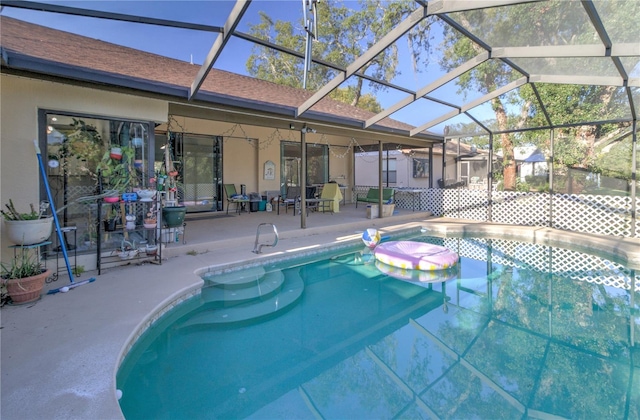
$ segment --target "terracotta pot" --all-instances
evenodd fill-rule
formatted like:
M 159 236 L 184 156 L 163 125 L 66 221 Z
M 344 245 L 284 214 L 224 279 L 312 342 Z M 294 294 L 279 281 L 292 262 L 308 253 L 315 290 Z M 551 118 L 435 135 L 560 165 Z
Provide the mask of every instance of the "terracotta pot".
M 24 278 L 6 280 L 7 291 L 14 304 L 30 303 L 39 299 L 47 277 L 51 275 L 51 270 L 47 268 L 47 270 L 38 275 Z

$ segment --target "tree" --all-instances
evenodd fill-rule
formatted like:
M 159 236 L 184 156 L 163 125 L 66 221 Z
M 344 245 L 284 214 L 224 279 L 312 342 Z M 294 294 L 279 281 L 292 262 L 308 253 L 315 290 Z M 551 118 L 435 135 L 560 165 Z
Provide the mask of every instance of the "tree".
M 539 45 L 572 45 L 597 43 L 597 35 L 585 13 L 576 13 L 579 2 L 567 1 L 563 2 L 544 2 L 493 8 L 457 13 L 455 19 L 466 29 L 477 34 L 483 34 L 490 44 L 514 46 Z M 566 122 L 597 121 L 618 116 L 620 100 L 619 90 L 609 86 L 537 85 L 553 124 L 561 124 Z M 497 122 L 498 131 L 523 127 L 525 123 L 543 126 L 548 125 L 531 88 L 523 88 L 490 101 Z M 519 72 L 497 60 L 490 60 L 459 77 L 457 83 L 461 92 L 474 91 L 486 94 L 523 76 Z M 591 124 L 579 128 L 563 130 L 560 135 L 566 143 L 553 152 L 560 161 L 587 168 L 593 164 L 594 156 L 593 142 L 601 128 Z M 451 27 L 445 25 L 441 65 L 448 72 L 485 50 Z M 604 2 L 599 5 L 599 10 L 611 18 L 618 18 L 615 31 L 633 31 L 633 17 L 638 15 L 628 8 L 640 11 L 638 4 L 618 8 L 615 2 Z M 504 189 L 515 190 L 515 165 L 513 157 L 514 143 L 518 140 L 515 136 L 502 133 L 499 142 L 503 152 Z M 575 74 L 574 61 L 555 58 L 538 64 L 540 73 L 559 74 Z M 520 104 L 520 112 L 510 116 L 507 111 L 515 105 Z M 602 61 L 585 61 L 585 66 L 598 66 Z M 519 138 L 525 141 L 531 140 L 531 136 L 524 135 Z
M 415 9 L 415 2 L 407 0 L 397 0 L 389 2 L 381 0 L 359 0 L 359 8 L 353 10 L 346 7 L 342 2 L 335 0 L 321 1 L 318 6 L 318 40 L 312 43 L 313 57 L 333 64 L 344 69 L 377 42 Z M 302 87 L 304 61 L 298 58 L 263 46 L 256 45 L 246 64 L 248 73 L 255 77 L 298 88 Z M 250 26 L 250 34 L 257 37 L 300 52 L 304 51 L 306 35 L 303 29 L 295 29 L 290 22 L 274 21 L 264 13 L 260 13 L 260 23 Z M 364 79 L 360 77 L 352 77 L 344 86 L 331 93 L 331 98 L 378 113 L 381 108 L 374 95 L 365 93 Z M 389 81 L 398 74 L 398 51 L 396 45 L 391 45 L 363 67 L 360 71 L 381 80 Z M 430 21 L 423 21 L 408 34 L 406 39 L 414 61 L 414 69 L 418 72 L 420 59 L 430 47 Z M 311 90 L 317 90 L 336 76 L 338 71 L 323 65 L 313 64 L 308 76 L 307 87 Z M 381 85 L 372 83 L 368 86 L 374 92 L 385 88 Z

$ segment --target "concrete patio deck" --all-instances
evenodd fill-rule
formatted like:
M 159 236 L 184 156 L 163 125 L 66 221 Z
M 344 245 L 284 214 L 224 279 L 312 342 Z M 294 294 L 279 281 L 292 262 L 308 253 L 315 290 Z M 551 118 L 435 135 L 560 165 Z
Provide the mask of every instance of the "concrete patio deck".
M 107 269 L 98 277 L 95 272 L 84 273 L 77 281 L 96 276 L 95 282 L 76 288 L 65 294 L 45 295 L 37 303 L 21 306 L 4 306 L 1 311 L 1 418 L 6 420 L 45 419 L 118 419 L 123 417 L 116 398 L 115 377 L 118 363 L 139 326 L 149 321 L 150 315 L 180 296 L 200 287 L 203 282 L 193 273 L 198 268 L 231 264 L 242 264 L 279 254 L 317 247 L 349 239 L 357 240 L 364 229 L 371 227 L 390 232 L 423 226 L 433 233 L 468 233 L 505 236 L 515 239 L 539 241 L 546 240 L 568 245 L 581 245 L 620 256 L 636 268 L 640 268 L 640 240 L 563 232 L 547 228 L 502 225 L 480 222 L 435 218 L 426 213 L 401 210 L 392 217 L 380 219 L 366 219 L 366 208 L 347 204 L 336 214 L 311 213 L 307 220 L 307 229 L 300 229 L 300 218 L 291 214 L 259 212 L 228 216 L 221 214 L 195 214 L 187 216 L 186 243 L 171 243 L 164 251 L 162 265 L 148 264 L 132 265 Z M 276 248 L 264 248 L 261 255 L 252 253 L 257 226 L 261 223 L 275 223 L 280 234 L 280 240 Z M 54 289 L 65 285 L 69 280 L 64 277 L 47 286 Z
M 200 287 L 202 281 L 193 273 L 196 269 L 208 266 L 250 261 L 303 248 L 317 247 L 350 237 L 355 239 L 368 227 L 399 229 L 416 226 L 430 217 L 429 213 L 400 210 L 392 217 L 380 219 L 366 219 L 366 207 L 347 204 L 336 214 L 311 212 L 307 219 L 307 229 L 300 229 L 300 217 L 290 213 L 260 212 L 226 216 L 223 212 L 187 215 L 186 238 L 188 244 L 171 243 L 163 250 L 163 265 L 147 264 L 131 265 L 104 269 L 99 277 L 95 271 L 85 272 L 76 282 L 96 276 L 96 281 L 76 288 L 64 294 L 44 295 L 38 302 L 21 306 L 4 306 L 0 312 L 1 368 L 1 394 L 0 417 L 5 420 L 48 419 L 115 419 L 123 418 L 115 394 L 115 373 L 122 353 L 139 325 L 145 322 L 150 314 L 184 292 Z M 261 255 L 252 253 L 257 227 L 261 223 L 273 223 L 279 231 L 280 241 L 275 248 L 264 247 Z M 47 285 L 45 291 L 68 284 L 68 277 L 62 276 L 57 281 Z

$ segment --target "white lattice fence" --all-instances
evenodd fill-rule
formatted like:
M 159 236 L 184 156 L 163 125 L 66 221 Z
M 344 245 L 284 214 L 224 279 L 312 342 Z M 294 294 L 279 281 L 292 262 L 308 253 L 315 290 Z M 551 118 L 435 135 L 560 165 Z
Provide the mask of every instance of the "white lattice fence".
M 428 189 L 425 194 L 421 194 L 420 210 L 430 211 L 433 215 L 438 216 L 444 215 L 444 205 L 443 207 L 444 200 L 443 196 L 445 190 L 441 189 Z
M 78 202 L 78 199 L 89 197 L 95 195 L 95 186 L 79 185 L 69 185 L 67 188 L 67 200 L 68 206 L 66 207 L 67 217 L 70 218 L 87 218 L 87 211 L 95 210 L 96 206 L 96 201 Z
M 493 203 L 492 210 L 492 221 L 499 223 L 516 224 L 530 226 L 548 226 L 549 210 L 549 199 L 547 194 L 519 192 L 508 192 L 492 192 Z
M 631 230 L 631 201 L 629 197 L 615 196 L 554 194 L 553 199 L 553 227 L 559 229 L 594 233 L 617 236 L 630 236 Z
M 459 200 L 459 217 L 462 218 L 472 220 L 479 220 L 483 221 L 487 220 L 488 201 L 486 193 L 481 191 L 459 190 L 455 190 L 460 192 L 458 200 Z
M 635 237 L 636 237 L 640 238 L 640 216 L 639 218 L 640 212 L 640 197 L 636 197 L 636 203 L 635 207 L 636 211 L 636 218 L 635 233 Z M 640 191 L 636 193 L 640 194 Z
M 551 226 L 558 229 L 615 236 L 631 237 L 631 199 L 627 197 L 600 195 L 554 194 L 550 205 L 550 195 L 546 193 L 496 191 L 492 193 L 492 222 L 541 227 Z M 484 221 L 488 220 L 488 196 L 486 191 L 459 189 L 444 189 L 434 188 L 423 190 L 419 195 L 420 199 L 417 208 L 423 211 L 428 211 L 437 216 Z M 413 209 L 413 204 L 409 195 L 401 195 L 397 204 L 399 208 Z M 640 218 L 636 218 L 635 237 L 640 238 Z M 365 194 L 369 187 L 356 187 L 355 190 Z M 636 209 L 640 211 L 640 198 L 636 198 Z M 553 209 L 552 224 L 549 220 L 551 204 Z
M 464 257 L 485 262 L 488 257 L 487 247 L 491 245 L 491 258 L 492 262 L 505 266 L 530 269 L 543 273 L 551 273 L 576 280 L 622 289 L 629 290 L 631 286 L 633 272 L 619 264 L 601 257 L 561 248 L 553 248 L 538 244 L 505 240 L 472 239 L 444 238 L 444 246 L 454 250 Z M 636 291 L 640 291 L 640 277 L 636 275 Z

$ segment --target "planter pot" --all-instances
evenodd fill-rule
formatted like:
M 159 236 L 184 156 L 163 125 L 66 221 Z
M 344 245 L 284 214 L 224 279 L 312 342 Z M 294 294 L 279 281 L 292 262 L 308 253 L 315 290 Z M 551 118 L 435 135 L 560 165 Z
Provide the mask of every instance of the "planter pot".
M 18 279 L 13 279 L 5 280 L 7 288 L 7 291 L 14 304 L 22 304 L 32 302 L 39 299 L 47 277 L 51 274 L 51 270 L 47 270 L 35 276 Z
M 111 196 L 109 197 L 105 197 L 103 200 L 104 202 L 109 203 L 116 203 L 120 201 L 120 197 L 118 196 Z
M 51 236 L 53 224 L 53 217 L 46 218 L 33 220 L 4 221 L 8 239 L 14 244 L 19 245 L 31 245 L 40 243 L 47 240 Z
M 140 201 L 144 202 L 148 202 L 152 201 L 156 193 L 156 191 L 148 189 L 143 189 L 145 190 L 141 190 L 137 191 L 137 194 L 140 199 Z
M 107 232 L 112 232 L 116 230 L 117 220 L 118 219 L 113 219 L 109 220 L 105 220 L 103 221 L 104 225 L 104 230 Z
M 115 160 L 121 160 L 122 158 L 122 149 L 119 147 L 112 147 L 110 151 L 110 157 Z
M 172 228 L 173 227 L 179 227 L 183 225 L 186 212 L 186 207 L 182 206 L 172 206 L 168 207 L 164 207 L 162 210 L 162 216 L 165 226 Z
M 134 258 L 138 255 L 138 250 L 129 250 L 127 251 L 123 251 L 117 254 L 122 261 L 129 260 L 130 260 Z

